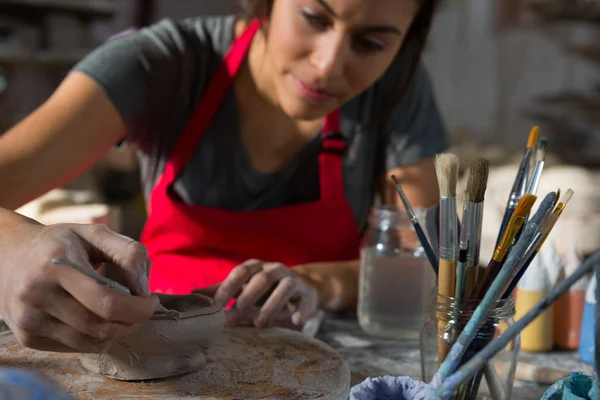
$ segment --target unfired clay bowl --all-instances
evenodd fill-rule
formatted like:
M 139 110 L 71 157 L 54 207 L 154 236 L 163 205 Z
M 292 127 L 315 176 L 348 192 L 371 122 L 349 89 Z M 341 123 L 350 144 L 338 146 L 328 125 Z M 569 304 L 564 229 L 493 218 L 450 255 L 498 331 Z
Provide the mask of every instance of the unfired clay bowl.
M 128 381 L 160 379 L 190 373 L 203 367 L 206 362 L 205 353 L 222 331 L 225 323 L 225 314 L 221 307 L 217 306 L 211 298 L 198 294 L 181 296 L 158 294 L 161 304 L 167 309 L 175 310 L 180 313 L 179 319 L 174 319 L 162 313 L 155 313 L 149 322 L 137 332 L 119 340 L 105 354 L 81 354 L 80 359 L 82 366 L 89 371 L 101 374 L 109 378 Z

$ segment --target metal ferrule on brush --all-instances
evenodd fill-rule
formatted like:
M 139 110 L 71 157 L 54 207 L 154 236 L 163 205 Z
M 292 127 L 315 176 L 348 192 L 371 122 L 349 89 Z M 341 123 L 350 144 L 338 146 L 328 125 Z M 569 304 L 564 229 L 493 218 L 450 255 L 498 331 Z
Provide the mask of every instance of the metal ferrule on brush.
M 483 208 L 484 202 L 478 203 L 469 203 L 469 217 L 470 231 L 469 244 L 466 267 L 473 267 L 478 266 L 479 262 L 480 246 L 480 239 L 482 227 Z
M 496 248 L 493 257 L 495 261 L 501 262 L 504 258 L 511 245 L 512 245 L 517 233 L 521 228 L 526 218 L 524 217 L 513 215 L 510 220 L 500 242 Z
M 532 194 L 536 194 L 541 178 L 542 173 L 544 166 L 544 161 L 539 161 L 541 162 L 538 162 L 534 171 L 531 182 L 529 186 L 528 193 Z
M 527 149 L 523 158 L 516 177 L 511 194 L 511 201 L 513 193 L 517 193 L 519 197 L 516 200 L 515 206 L 523 195 L 527 193 L 528 185 L 528 178 L 531 160 L 533 152 L 531 149 Z
M 456 213 L 456 197 L 448 197 L 440 196 L 440 223 L 439 258 L 445 260 L 454 260 L 457 258 L 458 244 L 458 229 Z

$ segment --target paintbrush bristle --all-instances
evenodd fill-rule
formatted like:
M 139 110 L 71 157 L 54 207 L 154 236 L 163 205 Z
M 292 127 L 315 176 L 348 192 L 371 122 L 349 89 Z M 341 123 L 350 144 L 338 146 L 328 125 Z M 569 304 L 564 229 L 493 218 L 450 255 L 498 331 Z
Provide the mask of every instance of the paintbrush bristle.
M 543 137 L 542 137 L 538 146 L 536 154 L 536 162 L 545 161 L 545 160 L 547 153 L 548 146 L 548 142 L 547 138 Z
M 571 199 L 574 194 L 574 192 L 572 189 L 568 189 L 564 196 L 563 200 L 561 202 L 566 205 Z
M 561 194 L 561 190 L 559 187 L 556 192 L 556 195 L 555 200 L 553 204 L 553 208 L 557 204 L 560 198 Z
M 539 231 L 543 236 L 547 236 L 550 232 L 554 226 L 560 216 L 561 215 L 555 214 L 548 214 L 544 219 L 541 225 L 540 226 Z
M 520 217 L 526 217 L 530 212 L 537 199 L 537 196 L 530 194 L 525 194 L 519 201 L 518 205 L 517 205 L 513 214 Z
M 528 149 L 535 149 L 539 138 L 539 128 L 538 126 L 534 126 L 531 131 L 529 135 L 527 146 Z
M 480 203 L 484 200 L 487 187 L 489 172 L 489 161 L 485 159 L 477 159 L 470 165 L 470 174 L 468 180 L 467 186 L 469 201 L 473 203 Z
M 459 163 L 459 159 L 454 153 L 443 153 L 436 156 L 435 164 L 439 187 L 441 195 L 445 197 L 455 197 L 458 178 Z

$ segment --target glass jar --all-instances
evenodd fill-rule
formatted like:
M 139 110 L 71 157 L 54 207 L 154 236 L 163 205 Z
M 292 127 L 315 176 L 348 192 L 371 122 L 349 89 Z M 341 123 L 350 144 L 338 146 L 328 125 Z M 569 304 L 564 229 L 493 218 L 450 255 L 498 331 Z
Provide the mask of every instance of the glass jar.
M 371 209 L 368 229 L 363 238 L 360 250 L 360 270 L 358 307 L 357 311 L 359 324 L 366 333 L 379 337 L 395 339 L 409 338 L 418 339 L 424 313 L 427 307 L 430 290 L 435 286 L 435 276 L 413 227 L 406 214 L 389 207 L 382 206 Z
M 435 289 L 431 295 L 428 309 L 425 316 L 420 334 L 420 345 L 422 380 L 429 383 L 442 361 L 439 356 L 443 357 L 447 354 L 465 326 L 472 316 L 480 300 L 465 300 L 457 304 L 454 298 L 439 295 Z M 487 364 L 488 368 L 481 372 L 474 378 L 463 385 L 453 400 L 482 399 L 491 399 L 490 390 L 490 382 L 503 390 L 506 395 L 500 398 L 510 398 L 513 386 L 517 363 L 517 358 L 520 347 L 520 335 L 517 335 L 512 341 Z M 511 294 L 509 298 L 494 302 L 487 316 L 484 320 L 467 352 L 463 357 L 463 361 L 467 361 L 471 356 L 514 324 L 515 308 L 514 298 Z

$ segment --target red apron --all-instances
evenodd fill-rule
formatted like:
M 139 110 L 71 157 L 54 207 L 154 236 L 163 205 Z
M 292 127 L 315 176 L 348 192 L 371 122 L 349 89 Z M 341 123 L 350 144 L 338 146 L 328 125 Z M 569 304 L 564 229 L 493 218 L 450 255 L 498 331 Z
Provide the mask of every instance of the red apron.
M 320 182 L 320 200 L 308 203 L 248 212 L 229 211 L 210 207 L 186 205 L 171 192 L 170 187 L 188 160 L 232 84 L 234 78 L 247 53 L 254 36 L 261 24 L 255 20 L 241 36 L 234 41 L 198 106 L 185 131 L 177 143 L 164 171 L 150 197 L 148 220 L 142 233 L 141 241 L 147 246 L 152 264 L 150 275 L 151 291 L 173 294 L 183 294 L 224 281 L 234 267 L 249 259 L 283 263 L 289 267 L 314 262 L 341 261 L 358 259 L 359 231 L 352 211 L 344 196 L 342 156 L 346 144 L 339 134 L 340 120 L 339 109 L 326 117 L 323 129 L 322 151 L 319 156 Z

